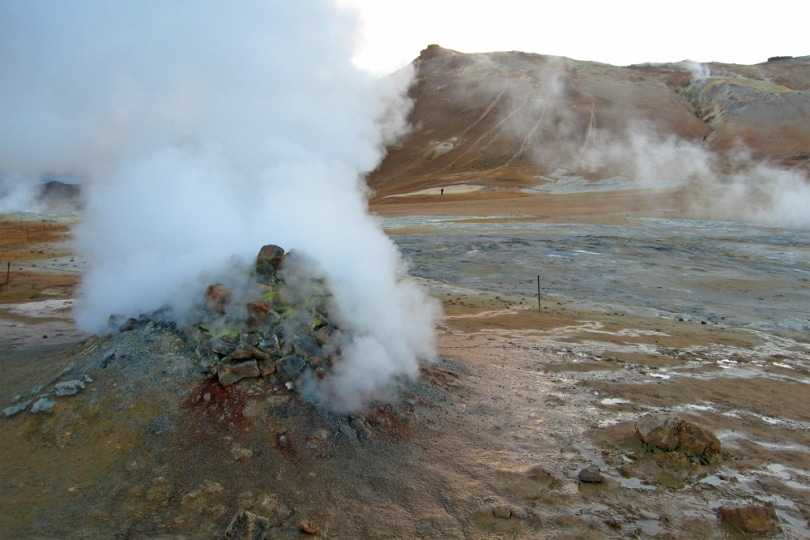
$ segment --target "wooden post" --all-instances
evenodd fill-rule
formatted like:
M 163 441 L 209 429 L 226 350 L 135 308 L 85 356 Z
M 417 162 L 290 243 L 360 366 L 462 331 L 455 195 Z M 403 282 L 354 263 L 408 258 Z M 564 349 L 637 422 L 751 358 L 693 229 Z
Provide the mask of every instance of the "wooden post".
M 7 289 L 11 287 L 9 287 L 10 279 L 10 261 L 8 261 L 7 264 L 7 270 L 6 287 Z
M 542 310 L 541 309 L 541 303 L 540 284 L 540 277 L 538 274 L 537 279 L 537 287 L 538 307 L 538 311 Z

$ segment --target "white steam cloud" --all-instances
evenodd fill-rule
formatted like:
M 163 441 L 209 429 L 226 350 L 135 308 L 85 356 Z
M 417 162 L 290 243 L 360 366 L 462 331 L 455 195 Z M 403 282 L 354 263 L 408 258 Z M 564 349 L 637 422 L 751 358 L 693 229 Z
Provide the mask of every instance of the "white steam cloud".
M 417 375 L 419 363 L 435 357 L 433 324 L 438 314 L 438 305 L 408 279 L 401 255 L 367 211 L 367 197 L 362 175 L 380 163 L 386 142 L 404 131 L 409 104 L 404 96 L 412 74 L 408 70 L 381 80 L 352 66 L 355 18 L 326 0 L 246 2 L 147 0 L 117 2 L 44 0 L 0 3 L 0 48 L 3 52 L 0 103 L 0 171 L 27 176 L 52 172 L 82 176 L 86 182 L 86 215 L 74 233 L 89 267 L 77 304 L 76 321 L 86 331 L 102 331 L 110 314 L 136 315 L 170 303 L 182 307 L 191 293 L 199 295 L 209 277 L 219 275 L 236 261 L 250 261 L 266 242 L 302 251 L 317 260 L 334 288 L 338 323 L 353 338 L 326 391 L 334 407 L 349 410 L 380 396 L 397 378 Z
M 593 175 L 603 173 L 616 174 L 633 182 L 626 185 L 670 192 L 687 186 L 697 194 L 691 210 L 718 219 L 730 219 L 789 228 L 810 228 L 810 180 L 804 170 L 787 168 L 754 159 L 741 141 L 729 151 L 714 151 L 703 140 L 681 136 L 670 119 L 657 117 L 644 110 L 645 82 L 618 91 L 600 80 L 599 67 L 591 68 L 596 72 L 577 81 L 571 73 L 587 69 L 575 61 L 550 57 L 538 64 L 520 64 L 524 77 L 496 78 L 484 89 L 508 104 L 502 120 L 516 139 L 524 141 L 507 165 L 527 154 L 539 169 L 549 172 L 559 168 Z M 685 93 L 700 94 L 713 75 L 707 66 L 686 60 L 680 65 L 693 75 Z M 492 61 L 479 60 L 481 65 L 493 72 Z M 493 57 L 507 63 L 509 56 L 495 53 Z

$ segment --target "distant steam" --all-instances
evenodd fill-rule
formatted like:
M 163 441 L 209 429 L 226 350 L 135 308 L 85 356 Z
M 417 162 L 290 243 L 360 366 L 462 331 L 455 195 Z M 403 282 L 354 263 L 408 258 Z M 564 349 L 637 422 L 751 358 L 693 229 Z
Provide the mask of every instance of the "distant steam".
M 397 378 L 417 375 L 419 362 L 435 357 L 433 327 L 438 305 L 408 279 L 401 255 L 367 211 L 366 189 L 362 177 L 382 160 L 384 144 L 404 131 L 409 104 L 403 96 L 412 77 L 408 69 L 390 78 L 378 80 L 352 66 L 354 18 L 328 1 L 270 2 L 93 1 L 65 2 L 44 0 L 36 3 L 4 2 L 0 7 L 0 49 L 4 50 L 0 134 L 0 170 L 31 176 L 53 171 L 82 176 L 87 182 L 85 217 L 74 233 L 89 266 L 76 309 L 77 324 L 86 331 L 104 330 L 110 314 L 136 315 L 171 303 L 180 311 L 215 277 L 255 257 L 259 246 L 270 242 L 307 253 L 317 261 L 335 291 L 337 313 L 333 314 L 352 338 L 327 392 L 335 408 L 351 409 L 381 395 Z
M 511 143 L 517 147 L 513 155 L 507 156 L 504 167 L 529 159 L 536 170 L 546 174 L 559 169 L 596 178 L 619 176 L 631 181 L 626 185 L 655 190 L 675 190 L 687 186 L 702 194 L 695 199 L 694 210 L 719 219 L 733 219 L 778 226 L 810 228 L 810 212 L 800 210 L 810 205 L 810 181 L 804 171 L 787 169 L 753 159 L 742 142 L 727 152 L 715 152 L 701 139 L 711 131 L 695 117 L 685 119 L 683 128 L 678 118 L 660 118 L 643 101 L 650 95 L 662 95 L 662 83 L 639 79 L 631 85 L 620 85 L 620 75 L 627 76 L 626 68 L 603 66 L 587 67 L 584 63 L 552 56 L 529 62 L 514 53 L 492 53 L 475 56 L 475 69 L 486 74 L 476 88 L 478 103 L 485 102 L 484 94 L 502 105 L 494 130 L 509 130 Z M 686 94 L 699 95 L 713 76 L 708 66 L 686 60 L 678 67 L 692 74 L 691 81 L 682 91 Z M 692 116 L 685 107 L 680 118 Z M 674 104 L 681 98 L 673 93 L 671 99 Z M 456 99 L 465 100 L 466 88 Z M 472 146 L 480 150 L 477 140 Z

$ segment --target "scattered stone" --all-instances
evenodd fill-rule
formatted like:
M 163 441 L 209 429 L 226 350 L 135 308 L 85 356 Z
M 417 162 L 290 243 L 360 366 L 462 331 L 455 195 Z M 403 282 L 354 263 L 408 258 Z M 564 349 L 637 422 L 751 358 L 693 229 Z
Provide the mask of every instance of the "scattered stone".
M 250 333 L 246 334 L 241 334 L 241 342 L 247 344 L 253 347 L 257 347 L 262 340 L 261 336 L 255 333 Z
M 526 519 L 528 516 L 528 511 L 524 508 L 507 504 L 493 505 L 491 512 L 494 517 L 500 519 Z
M 502 504 L 504 505 L 497 505 L 492 508 L 492 513 L 494 517 L 501 519 L 511 519 L 511 509 L 509 505 Z
M 298 355 L 294 354 L 286 357 L 282 360 L 281 373 L 285 378 L 292 379 L 298 376 L 306 366 L 306 360 Z
M 595 465 L 592 465 L 581 470 L 578 474 L 578 478 L 581 482 L 586 483 L 601 483 L 605 481 L 605 477 L 603 476 L 599 467 Z
M 220 363 L 217 368 L 217 374 L 219 383 L 225 386 L 231 385 L 244 378 L 260 377 L 261 373 L 256 360 L 249 360 L 247 361 L 235 363 L 227 362 Z
M 357 438 L 361 440 L 366 440 L 371 437 L 372 433 L 371 429 L 369 425 L 363 417 L 357 417 L 352 419 L 350 423 L 351 427 L 355 430 Z
M 720 507 L 720 516 L 723 522 L 746 533 L 756 533 L 758 534 L 767 533 L 773 530 L 776 524 L 776 514 L 774 508 L 769 505 L 760 506 L 752 505 L 747 506 L 733 507 Z
M 79 380 L 71 380 L 62 382 L 56 384 L 54 388 L 55 394 L 57 397 L 61 397 L 75 395 L 81 390 L 85 389 L 85 385 L 83 381 Z
M 299 523 L 299 529 L 304 533 L 312 535 L 316 535 L 320 533 L 320 527 L 314 526 L 311 522 L 307 521 L 303 521 Z
M 255 330 L 261 327 L 265 319 L 271 310 L 271 306 L 269 302 L 261 300 L 256 300 L 254 301 L 248 302 L 247 307 L 248 315 L 246 323 L 249 330 Z
M 5 408 L 3 412 L 6 417 L 12 416 L 26 409 L 32 402 L 32 400 L 27 400 L 16 405 L 9 407 Z
M 264 352 L 272 356 L 279 356 L 281 352 L 280 344 L 278 338 L 275 334 L 271 334 L 271 335 L 263 339 L 258 343 L 257 347 Z
M 270 360 L 258 360 L 257 363 L 262 377 L 266 377 L 275 373 L 276 369 L 275 363 Z
M 56 402 L 50 399 L 43 397 L 36 401 L 29 412 L 35 413 L 44 412 L 51 410 L 55 406 Z
M 703 464 L 711 463 L 714 458 L 722 453 L 722 445 L 715 435 L 701 427 L 682 419 L 675 415 L 652 414 L 643 418 L 636 424 L 636 432 L 643 442 L 658 449 L 668 452 L 676 451 L 683 454 L 691 460 L 696 460 Z
M 237 346 L 236 344 L 225 340 L 220 338 L 215 338 L 210 341 L 209 346 L 210 350 L 222 356 L 227 356 L 234 352 Z
M 266 282 L 268 278 L 272 278 L 284 259 L 285 255 L 284 249 L 276 245 L 269 244 L 262 247 L 257 257 L 255 270 L 260 281 Z
M 233 538 L 243 540 L 264 540 L 269 538 L 270 523 L 268 518 L 260 516 L 246 510 L 240 509 L 233 518 L 225 532 L 226 538 Z
M 134 330 L 138 324 L 138 320 L 132 318 L 128 318 L 124 323 L 119 326 L 118 330 L 123 333 Z
M 236 461 L 241 463 L 247 461 L 252 457 L 253 453 L 250 449 L 238 446 L 234 446 L 231 450 L 231 454 Z
M 242 343 L 236 347 L 234 351 L 229 355 L 228 360 L 235 362 L 254 359 L 257 360 L 269 360 L 271 356 L 257 348 L 246 343 Z
M 203 492 L 210 495 L 217 494 L 223 492 L 224 490 L 223 486 L 220 483 L 209 480 L 205 480 L 200 487 Z
M 313 365 L 317 365 L 324 359 L 324 355 L 323 351 L 318 343 L 317 339 L 311 336 L 301 336 L 294 344 L 294 350 L 296 354 L 309 360 Z
M 222 284 L 215 284 L 208 287 L 205 294 L 206 306 L 211 313 L 224 314 L 227 306 L 231 299 L 232 294 L 229 288 Z
M 330 336 L 329 326 L 323 326 L 317 330 L 313 335 L 317 341 L 318 345 L 322 346 L 329 342 Z

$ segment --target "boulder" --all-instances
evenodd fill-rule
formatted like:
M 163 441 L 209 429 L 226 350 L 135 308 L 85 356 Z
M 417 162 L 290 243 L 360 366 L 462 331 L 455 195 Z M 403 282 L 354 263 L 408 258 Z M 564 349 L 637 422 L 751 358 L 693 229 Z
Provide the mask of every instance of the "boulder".
M 769 505 L 758 506 L 756 505 L 747 505 L 749 506 L 729 507 L 720 507 L 720 517 L 724 523 L 745 533 L 752 533 L 757 534 L 768 533 L 772 531 L 776 524 L 776 514 L 774 508 Z
M 682 419 L 676 415 L 653 414 L 642 418 L 636 425 L 636 435 L 645 443 L 655 448 L 668 452 L 678 452 L 691 460 L 695 460 L 703 464 L 708 464 L 722 452 L 722 445 L 715 435 L 702 427 Z

